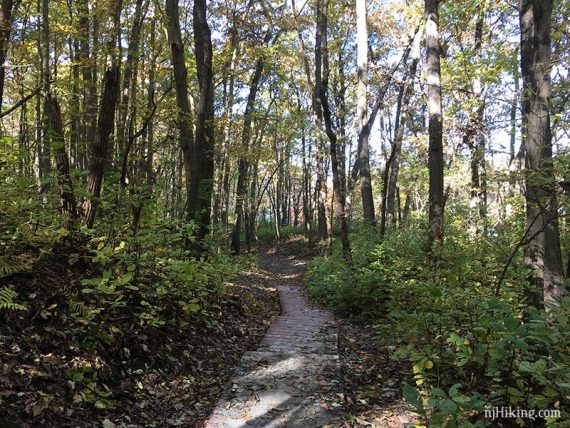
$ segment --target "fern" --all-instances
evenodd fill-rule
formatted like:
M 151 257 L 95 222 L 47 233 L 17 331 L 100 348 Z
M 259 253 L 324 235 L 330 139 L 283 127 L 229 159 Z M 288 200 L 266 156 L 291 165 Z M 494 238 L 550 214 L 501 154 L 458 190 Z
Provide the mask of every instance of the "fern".
M 0 278 L 5 276 L 9 276 L 18 272 L 25 270 L 29 268 L 31 264 L 29 260 L 26 260 L 22 257 L 18 257 L 0 256 Z
M 69 307 L 72 317 L 77 318 L 85 318 L 89 316 L 92 308 L 80 301 L 72 299 L 70 299 L 69 302 Z
M 27 307 L 14 301 L 18 294 L 13 290 L 7 287 L 0 287 L 0 310 L 12 310 L 23 311 L 27 310 Z

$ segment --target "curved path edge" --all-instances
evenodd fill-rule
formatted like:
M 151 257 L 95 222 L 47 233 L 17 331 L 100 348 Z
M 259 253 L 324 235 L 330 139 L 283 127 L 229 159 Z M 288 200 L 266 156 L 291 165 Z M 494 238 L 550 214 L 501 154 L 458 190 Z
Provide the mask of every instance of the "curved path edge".
M 264 268 L 271 273 L 279 294 L 281 313 L 273 322 L 258 349 L 244 354 L 232 378 L 225 389 L 205 427 L 211 428 L 274 427 L 321 427 L 334 418 L 334 395 L 340 391 L 339 380 L 338 333 L 333 315 L 329 312 L 312 307 L 305 297 L 302 284 L 306 261 L 289 255 L 277 254 L 270 251 L 263 259 Z

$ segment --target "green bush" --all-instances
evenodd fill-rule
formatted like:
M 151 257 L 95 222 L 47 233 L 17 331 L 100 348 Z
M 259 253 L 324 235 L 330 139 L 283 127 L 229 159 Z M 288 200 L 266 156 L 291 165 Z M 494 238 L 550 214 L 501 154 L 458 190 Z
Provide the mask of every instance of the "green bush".
M 379 333 L 396 339 L 399 345 L 392 357 L 409 363 L 416 384 L 404 386 L 404 396 L 426 419 L 430 427 L 472 427 L 493 426 L 492 422 L 484 417 L 486 408 L 501 406 L 526 409 L 567 409 L 570 405 L 570 297 L 549 312 L 528 307 L 524 301 L 526 271 L 523 266 L 522 251 L 516 252 L 504 274 L 503 270 L 522 233 L 523 225 L 518 222 L 506 222 L 485 234 L 471 236 L 461 217 L 448 218 L 446 242 L 441 255 L 441 263 L 436 276 L 426 249 L 426 231 L 421 226 L 392 231 L 381 242 L 371 228 L 357 228 L 350 234 L 354 266 L 347 266 L 336 246 L 332 257 L 318 257 L 310 263 L 308 273 L 309 288 L 313 295 L 342 315 L 361 318 L 378 325 Z M 560 426 L 560 419 L 536 422 L 550 426 Z M 561 420 L 568 420 L 568 415 L 563 413 Z M 512 422 L 524 426 L 524 420 Z
M 342 315 L 358 318 L 376 318 L 385 311 L 385 304 L 387 300 L 387 286 L 382 277 L 378 275 L 374 268 L 370 263 L 372 259 L 372 250 L 375 246 L 374 231 L 368 228 L 363 228 L 353 235 L 353 265 L 349 267 L 340 255 L 340 248 L 335 247 L 333 255 L 316 258 L 310 262 L 307 276 L 310 293 L 317 299 L 330 307 L 336 312 Z

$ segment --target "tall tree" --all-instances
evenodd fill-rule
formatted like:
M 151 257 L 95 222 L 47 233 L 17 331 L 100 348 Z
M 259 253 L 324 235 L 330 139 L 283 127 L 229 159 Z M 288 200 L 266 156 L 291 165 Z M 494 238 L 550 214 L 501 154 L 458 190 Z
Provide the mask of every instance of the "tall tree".
M 119 104 L 117 119 L 117 132 L 118 154 L 124 157 L 129 155 L 124 153 L 126 149 L 125 145 L 129 131 L 132 131 L 132 116 L 136 114 L 136 109 L 132 109 L 132 113 L 129 116 L 129 106 L 132 99 L 136 94 L 136 76 L 140 55 L 139 50 L 142 22 L 146 11 L 143 11 L 143 0 L 136 0 L 135 5 L 135 11 L 133 17 L 133 22 L 130 33 L 126 60 L 124 64 L 123 71 L 122 95 Z
M 486 91 L 486 84 L 479 73 L 476 69 L 472 84 L 472 93 L 469 98 L 473 105 L 472 110 L 469 114 L 469 122 L 467 131 L 464 137 L 466 144 L 471 150 L 471 206 L 474 211 L 474 232 L 479 233 L 481 229 L 479 224 L 482 222 L 484 231 L 487 204 L 485 155 L 486 149 L 485 123 Z M 474 44 L 473 52 L 475 56 L 474 61 L 477 68 L 482 66 L 481 62 L 485 21 L 485 15 L 487 11 L 487 1 L 483 1 L 478 6 L 475 25 Z
M 380 231 L 381 238 L 384 236 L 387 223 L 393 226 L 396 226 L 397 214 L 397 187 L 400 169 L 402 146 L 405 131 L 410 119 L 410 101 L 413 94 L 414 83 L 420 58 L 420 45 L 422 40 L 421 33 L 418 32 L 414 39 L 413 49 L 411 55 L 412 59 L 406 71 L 404 82 L 400 86 L 396 111 L 395 129 L 391 154 L 389 158 L 384 172 L 382 194 L 382 207 Z
M 42 128 L 42 137 L 39 166 L 40 164 L 40 178 L 42 178 L 41 189 L 42 192 L 46 191 L 50 185 L 46 178 L 51 171 L 51 152 L 49 130 L 50 129 L 49 116 L 46 110 L 48 105 L 48 96 L 51 91 L 50 48 L 51 40 L 49 16 L 49 0 L 42 0 L 41 5 L 41 32 L 42 36 L 40 45 L 41 49 L 41 68 L 42 94 L 44 98 Z
M 94 42 L 96 17 L 90 18 L 90 12 L 87 0 L 78 0 L 77 5 L 79 20 L 79 62 L 82 76 L 83 90 L 83 106 L 82 110 L 83 120 L 82 128 L 80 132 L 85 142 L 90 145 L 94 143 L 96 137 L 97 123 L 97 99 L 96 76 L 96 62 L 91 47 L 91 29 L 93 29 L 93 42 Z M 79 165 L 82 169 L 87 167 L 87 162 L 86 155 L 87 149 L 78 149 L 78 153 Z M 96 43 L 93 44 L 93 52 L 96 48 Z
M 311 98 L 311 110 L 313 122 L 316 130 L 316 140 L 317 140 L 315 157 L 317 177 L 315 185 L 315 192 L 317 212 L 318 235 L 320 239 L 327 239 L 331 249 L 332 241 L 332 226 L 330 220 L 327 202 L 328 196 L 328 189 L 324 161 L 324 152 L 322 130 L 322 106 L 320 101 L 320 97 L 322 73 L 322 27 L 318 22 L 316 26 L 316 36 L 314 59 L 314 81 L 313 79 L 309 59 L 305 49 L 305 45 L 300 26 L 298 20 L 295 0 L 292 0 L 293 12 L 297 31 L 302 63 L 305 73 L 306 82 L 310 92 Z M 316 4 L 320 8 L 320 0 Z M 317 18 L 321 14 L 317 11 Z
M 341 175 L 339 171 L 338 150 L 338 138 L 332 122 L 332 114 L 328 98 L 328 85 L 330 72 L 327 35 L 328 21 L 328 10 L 329 0 L 324 0 L 324 5 L 317 5 L 317 25 L 321 27 L 321 39 L 317 38 L 316 43 L 321 43 L 322 65 L 322 78 L 319 95 L 324 119 L 326 133 L 329 139 L 330 146 L 331 164 L 333 183 L 333 198 L 335 210 L 340 224 L 340 234 L 344 259 L 349 263 L 352 263 L 352 258 L 349 238 L 348 223 L 345 211 L 345 197 L 341 183 Z
M 375 221 L 374 203 L 372 189 L 369 156 L 369 138 L 370 128 L 368 124 L 367 88 L 368 78 L 368 42 L 367 19 L 366 0 L 356 0 L 357 35 L 357 115 L 359 146 L 359 164 L 361 191 L 364 220 L 373 225 Z
M 90 151 L 89 168 L 86 188 L 88 196 L 83 205 L 83 215 L 82 222 L 89 228 L 93 227 L 97 209 L 100 204 L 101 193 L 105 169 L 108 160 L 109 146 L 114 128 L 115 111 L 117 106 L 119 87 L 119 59 L 117 53 L 117 48 L 119 41 L 120 16 L 122 9 L 122 1 L 118 0 L 113 11 L 111 29 L 107 45 L 108 66 L 104 74 L 102 95 L 99 107 L 99 113 L 95 138 L 90 144 Z
M 18 0 L 1 0 L 0 3 L 0 109 L 2 105 L 4 91 L 5 73 L 5 63 L 9 45 L 9 41 L 12 29 L 12 17 L 13 13 L 20 1 Z
M 257 60 L 249 88 L 249 92 L 244 113 L 244 119 L 242 131 L 242 143 L 241 147 L 243 152 L 238 161 L 238 174 L 236 194 L 236 202 L 235 213 L 236 219 L 232 234 L 231 248 L 234 253 L 239 254 L 240 252 L 241 231 L 242 219 L 244 215 L 245 201 L 247 194 L 247 179 L 248 165 L 247 154 L 249 149 L 252 119 L 257 93 L 259 89 L 264 66 L 263 51 Z M 265 43 L 272 33 L 267 32 Z
M 185 61 L 184 47 L 181 34 L 180 25 L 178 0 L 166 0 L 167 29 L 168 39 L 171 49 L 171 58 L 174 75 L 175 84 L 176 100 L 178 112 L 179 144 L 183 154 L 183 159 L 186 182 L 186 187 L 187 199 L 190 200 L 190 176 L 194 135 L 193 132 L 192 115 L 188 95 L 187 71 Z
M 213 54 L 210 28 L 207 22 L 207 11 L 206 0 L 194 0 L 193 13 L 193 21 L 197 74 L 199 86 L 199 98 L 196 115 L 196 128 L 195 139 L 193 148 L 188 195 L 188 206 L 189 216 L 198 223 L 197 239 L 201 241 L 207 235 L 211 221 L 211 202 L 214 174 L 214 133 L 215 129 L 214 116 Z
M 442 99 L 441 82 L 441 67 L 440 62 L 441 52 L 439 28 L 439 0 L 425 0 L 425 20 L 427 57 L 426 61 L 427 69 L 427 82 L 429 129 L 429 152 L 428 156 L 429 176 L 429 236 L 428 243 L 432 246 L 440 247 L 443 245 L 444 233 L 444 172 L 443 139 Z
M 525 162 L 527 171 L 526 180 L 526 221 L 529 238 L 525 247 L 525 264 L 532 272 L 530 278 L 530 293 L 532 303 L 537 304 L 543 299 L 547 302 L 553 302 L 564 294 L 564 274 L 561 255 L 558 222 L 558 210 L 552 159 L 553 153 L 550 119 L 550 110 L 551 86 L 550 82 L 551 62 L 551 29 L 553 0 L 519 0 L 519 14 L 521 37 L 521 72 L 523 80 L 523 98 L 522 102 L 523 118 L 522 134 L 526 153 Z

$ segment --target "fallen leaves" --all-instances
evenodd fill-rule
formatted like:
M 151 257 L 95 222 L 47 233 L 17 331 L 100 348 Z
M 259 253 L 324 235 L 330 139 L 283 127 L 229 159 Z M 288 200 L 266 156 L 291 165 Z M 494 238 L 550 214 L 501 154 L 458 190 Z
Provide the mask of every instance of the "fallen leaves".
M 408 422 L 413 421 L 414 415 L 402 398 L 402 386 L 409 376 L 405 368 L 391 357 L 395 348 L 390 337 L 379 337 L 372 326 L 354 325 L 342 319 L 339 323 L 339 344 L 342 380 L 344 391 L 343 404 L 341 408 L 342 422 L 334 426 L 353 427 L 370 426 L 390 428 L 396 426 L 405 426 Z
M 57 271 L 62 267 L 53 263 L 33 273 L 11 278 L 36 309 L 0 326 L 0 422 L 7 421 L 23 428 L 42 426 L 72 426 L 113 428 L 119 426 L 198 426 L 209 414 L 244 351 L 253 348 L 261 339 L 274 316 L 280 311 L 274 281 L 270 272 L 252 268 L 227 286 L 227 297 L 217 302 L 220 316 L 217 322 L 205 325 L 199 322 L 199 314 L 190 314 L 194 319 L 181 319 L 179 329 L 143 328 L 132 324 L 128 313 L 111 321 L 104 332 L 91 325 L 92 330 L 109 342 L 105 347 L 98 345 L 87 352 L 84 345 L 92 342 L 90 337 L 83 343 L 71 328 L 71 318 L 64 313 L 65 301 L 56 294 L 60 283 L 81 284 L 81 275 Z M 81 325 L 90 326 L 88 321 Z

